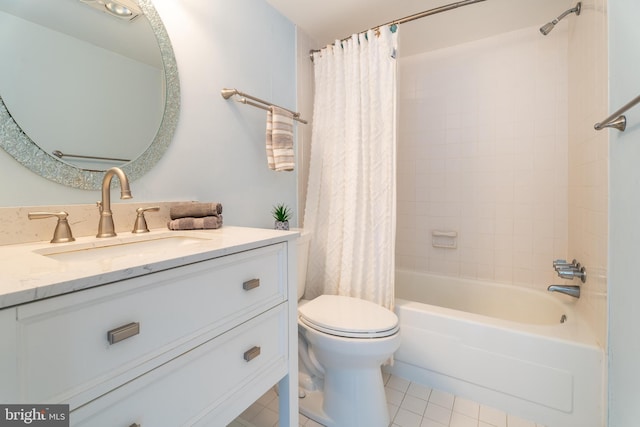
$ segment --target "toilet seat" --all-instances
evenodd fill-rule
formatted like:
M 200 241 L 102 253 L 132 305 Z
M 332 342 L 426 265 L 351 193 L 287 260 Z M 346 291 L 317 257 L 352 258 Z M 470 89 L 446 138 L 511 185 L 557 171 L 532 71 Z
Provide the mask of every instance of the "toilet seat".
M 318 331 L 337 336 L 349 338 L 378 338 L 385 337 L 395 334 L 399 328 L 398 318 L 393 312 L 372 302 L 347 296 L 329 295 L 322 295 L 299 307 L 298 312 L 300 321 L 306 325 Z

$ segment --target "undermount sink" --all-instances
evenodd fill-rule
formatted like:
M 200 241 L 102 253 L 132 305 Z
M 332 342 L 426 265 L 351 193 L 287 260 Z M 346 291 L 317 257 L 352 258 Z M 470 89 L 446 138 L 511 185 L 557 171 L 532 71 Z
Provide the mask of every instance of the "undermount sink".
M 160 253 L 211 240 L 211 238 L 205 237 L 178 235 L 162 235 L 128 238 L 120 238 L 111 240 L 74 243 L 58 247 L 49 247 L 33 251 L 41 255 L 64 262 L 86 262 L 123 257 L 139 257 L 156 253 Z

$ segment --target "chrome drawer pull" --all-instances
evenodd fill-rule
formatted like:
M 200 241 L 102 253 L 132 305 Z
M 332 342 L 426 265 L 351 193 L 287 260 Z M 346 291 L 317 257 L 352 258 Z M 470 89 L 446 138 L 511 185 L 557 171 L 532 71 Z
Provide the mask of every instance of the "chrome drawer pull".
M 260 279 L 252 279 L 248 281 L 245 281 L 243 284 L 243 289 L 248 291 L 249 290 L 256 288 L 260 286 Z
M 260 355 L 260 351 L 261 351 L 260 347 L 256 346 L 255 346 L 245 352 L 244 355 L 244 360 L 248 362 L 252 360 L 256 357 Z
M 114 344 L 136 335 L 140 333 L 140 326 L 138 322 L 134 322 L 109 331 L 108 330 L 107 336 L 110 344 Z

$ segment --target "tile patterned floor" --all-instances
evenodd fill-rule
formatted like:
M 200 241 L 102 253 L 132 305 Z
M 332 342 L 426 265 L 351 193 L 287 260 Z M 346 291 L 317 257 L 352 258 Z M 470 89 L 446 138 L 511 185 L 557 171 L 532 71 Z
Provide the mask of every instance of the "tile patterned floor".
M 385 387 L 390 416 L 392 420 L 391 427 L 545 427 L 535 423 L 451 394 L 419 385 L 403 378 L 384 373 Z M 271 389 L 227 427 L 271 427 L 278 426 L 278 399 L 275 390 Z M 310 427 L 322 427 L 321 425 L 300 414 L 299 426 Z

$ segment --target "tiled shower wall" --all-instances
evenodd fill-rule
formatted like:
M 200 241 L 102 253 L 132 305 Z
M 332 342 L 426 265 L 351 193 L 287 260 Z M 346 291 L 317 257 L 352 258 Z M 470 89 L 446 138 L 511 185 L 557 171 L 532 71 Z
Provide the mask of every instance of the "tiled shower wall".
M 398 208 L 396 263 L 401 268 L 543 288 L 559 280 L 552 268 L 552 259 L 572 257 L 568 252 L 568 175 L 567 26 L 561 23 L 548 38 L 541 36 L 537 28 L 528 28 L 465 44 L 399 59 Z M 433 230 L 457 233 L 456 249 L 432 247 Z
M 592 126 L 609 115 L 609 94 L 607 4 L 607 0 L 583 0 L 581 18 L 569 22 L 569 33 L 568 70 L 571 77 L 569 84 L 569 148 L 571 155 L 569 159 L 569 237 L 569 252 L 586 266 L 589 280 L 582 286 L 579 308 L 591 325 L 601 345 L 606 347 L 608 280 L 608 252 L 609 150 L 609 137 L 612 131 L 595 131 Z M 611 106 L 611 112 L 619 108 L 621 104 Z

